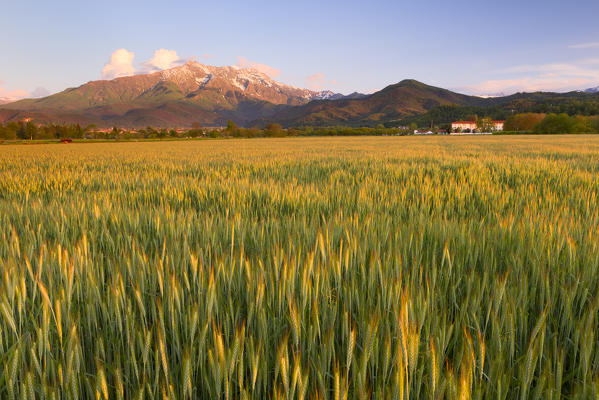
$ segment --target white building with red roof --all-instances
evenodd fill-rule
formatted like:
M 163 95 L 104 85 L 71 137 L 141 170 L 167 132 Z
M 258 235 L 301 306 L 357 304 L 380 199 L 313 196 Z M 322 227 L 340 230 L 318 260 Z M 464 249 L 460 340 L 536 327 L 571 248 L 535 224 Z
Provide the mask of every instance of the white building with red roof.
M 453 132 L 463 132 L 468 131 L 473 133 L 478 127 L 476 121 L 457 121 L 452 123 L 451 128 Z M 503 131 L 504 127 L 504 121 L 492 121 L 493 125 L 492 131 Z
M 463 131 L 468 130 L 472 131 L 476 129 L 478 124 L 474 121 L 457 121 L 452 123 L 452 131 Z
M 504 129 L 504 122 L 506 121 L 493 121 L 494 126 L 494 130 L 497 131 L 503 131 Z

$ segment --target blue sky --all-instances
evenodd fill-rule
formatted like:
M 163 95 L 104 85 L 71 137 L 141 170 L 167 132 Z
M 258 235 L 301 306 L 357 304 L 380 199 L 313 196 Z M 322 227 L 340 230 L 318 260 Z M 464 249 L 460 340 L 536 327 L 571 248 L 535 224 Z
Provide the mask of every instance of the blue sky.
M 109 77 L 165 67 L 190 58 L 209 65 L 253 65 L 263 69 L 280 81 L 297 86 L 348 93 L 355 91 L 371 92 L 406 78 L 413 78 L 430 84 L 474 94 L 510 93 L 521 90 L 567 90 L 599 86 L 599 0 L 453 1 L 251 1 L 236 2 L 220 1 L 146 1 L 28 0 L 6 1 L 2 6 L 3 19 L 0 28 L 0 97 L 15 97 L 44 92 L 41 88 L 54 92 L 104 77 Z

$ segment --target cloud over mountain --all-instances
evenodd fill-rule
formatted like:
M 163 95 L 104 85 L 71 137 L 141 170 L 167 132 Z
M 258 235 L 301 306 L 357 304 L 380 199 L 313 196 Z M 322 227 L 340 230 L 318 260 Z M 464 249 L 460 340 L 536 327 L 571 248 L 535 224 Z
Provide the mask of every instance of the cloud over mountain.
M 169 69 L 184 65 L 186 62 L 193 61 L 195 58 L 181 58 L 175 50 L 162 48 L 156 50 L 151 58 L 144 62 L 134 64 L 135 53 L 123 48 L 114 51 L 111 55 L 110 60 L 102 69 L 102 78 L 108 80 L 116 78 L 130 76 L 138 74 L 145 74 Z
M 129 76 L 135 74 L 136 70 L 133 64 L 135 54 L 123 48 L 121 48 L 113 52 L 110 59 L 110 62 L 106 64 L 102 70 L 102 79 L 113 79 L 118 77 Z
M 484 95 L 499 92 L 508 93 L 525 92 L 548 91 L 562 92 L 580 89 L 599 83 L 599 59 L 593 58 L 575 60 L 565 63 L 555 63 L 536 65 L 522 65 L 496 71 L 499 75 L 503 75 L 507 77 L 489 80 L 474 85 L 458 88 L 469 93 Z
M 306 78 L 307 87 L 314 90 L 319 90 L 323 89 L 323 88 L 326 83 L 326 79 L 323 73 L 320 72 L 315 74 L 311 75 Z
M 162 48 L 155 51 L 153 57 L 148 61 L 144 63 L 144 67 L 150 71 L 155 71 L 168 69 L 182 65 L 187 61 L 180 58 L 175 50 L 170 50 Z
M 28 91 L 20 89 L 12 90 L 8 90 L 3 87 L 4 82 L 0 80 L 0 100 L 4 103 L 28 97 L 31 95 Z

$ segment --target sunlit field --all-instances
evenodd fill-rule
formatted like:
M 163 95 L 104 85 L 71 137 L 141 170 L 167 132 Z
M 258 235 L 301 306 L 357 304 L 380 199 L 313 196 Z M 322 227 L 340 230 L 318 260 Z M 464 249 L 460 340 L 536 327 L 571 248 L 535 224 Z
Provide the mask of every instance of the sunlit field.
M 0 146 L 0 398 L 5 399 L 210 399 L 559 399 L 594 399 L 599 397 L 599 136 L 313 138 L 10 146 Z

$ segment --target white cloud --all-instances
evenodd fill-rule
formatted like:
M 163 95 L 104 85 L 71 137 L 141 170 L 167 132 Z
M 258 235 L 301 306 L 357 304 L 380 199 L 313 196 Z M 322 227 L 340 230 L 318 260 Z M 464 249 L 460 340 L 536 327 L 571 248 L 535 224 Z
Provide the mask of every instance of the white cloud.
M 106 64 L 102 70 L 102 75 L 103 79 L 112 79 L 125 76 L 129 76 L 135 74 L 135 68 L 133 65 L 133 61 L 135 54 L 123 48 L 121 48 L 113 52 L 110 59 L 110 62 Z
M 595 63 L 599 60 L 590 59 L 585 60 L 580 60 L 573 63 L 557 63 L 538 65 L 530 65 L 516 66 L 499 71 L 499 72 L 508 74 L 531 73 L 536 73 L 553 74 L 557 76 L 572 77 L 572 76 L 587 77 L 599 77 L 599 69 L 589 68 L 587 66 Z
M 264 64 L 257 63 L 249 60 L 241 56 L 238 56 L 238 61 L 236 66 L 240 68 L 248 68 L 256 70 L 268 76 L 273 79 L 280 74 L 280 70 L 268 65 Z
M 326 79 L 323 73 L 320 72 L 315 74 L 311 75 L 306 78 L 306 81 L 308 88 L 315 90 L 319 90 L 323 89 L 323 88 L 326 83 Z
M 30 97 L 32 95 L 28 91 L 20 89 L 12 90 L 8 90 L 2 87 L 4 83 L 3 81 L 0 81 L 0 99 L 4 102 L 11 101 L 15 101 L 24 98 Z
M 570 63 L 556 63 L 537 65 L 525 65 L 517 66 L 498 71 L 496 73 L 511 75 L 510 77 L 485 81 L 474 85 L 463 87 L 458 89 L 472 94 L 487 95 L 495 93 L 506 93 L 544 91 L 552 91 L 561 92 L 584 89 L 599 84 L 599 68 L 594 67 L 599 64 L 599 59 L 574 60 Z
M 563 92 L 586 88 L 597 84 L 598 80 L 593 80 L 585 78 L 572 78 L 566 79 L 559 77 L 545 77 L 539 76 L 537 77 L 527 77 L 515 79 L 490 80 L 474 85 L 465 87 L 459 89 L 473 94 L 484 95 L 493 95 L 497 93 L 512 94 L 518 92 L 525 92 L 548 91 Z
M 135 54 L 123 48 L 112 53 L 110 62 L 105 65 L 102 71 L 102 75 L 103 79 L 112 79 L 120 77 L 129 76 L 139 73 L 148 73 L 168 69 L 182 65 L 193 59 L 183 59 L 179 57 L 176 51 L 162 48 L 155 51 L 151 59 L 138 65 L 138 69 L 133 63 Z
M 599 42 L 590 42 L 588 43 L 582 43 L 569 46 L 570 48 L 575 49 L 582 49 L 595 48 L 599 48 Z
M 150 70 L 163 70 L 175 67 L 186 62 L 180 58 L 175 50 L 170 50 L 162 48 L 155 51 L 153 57 L 143 65 Z

